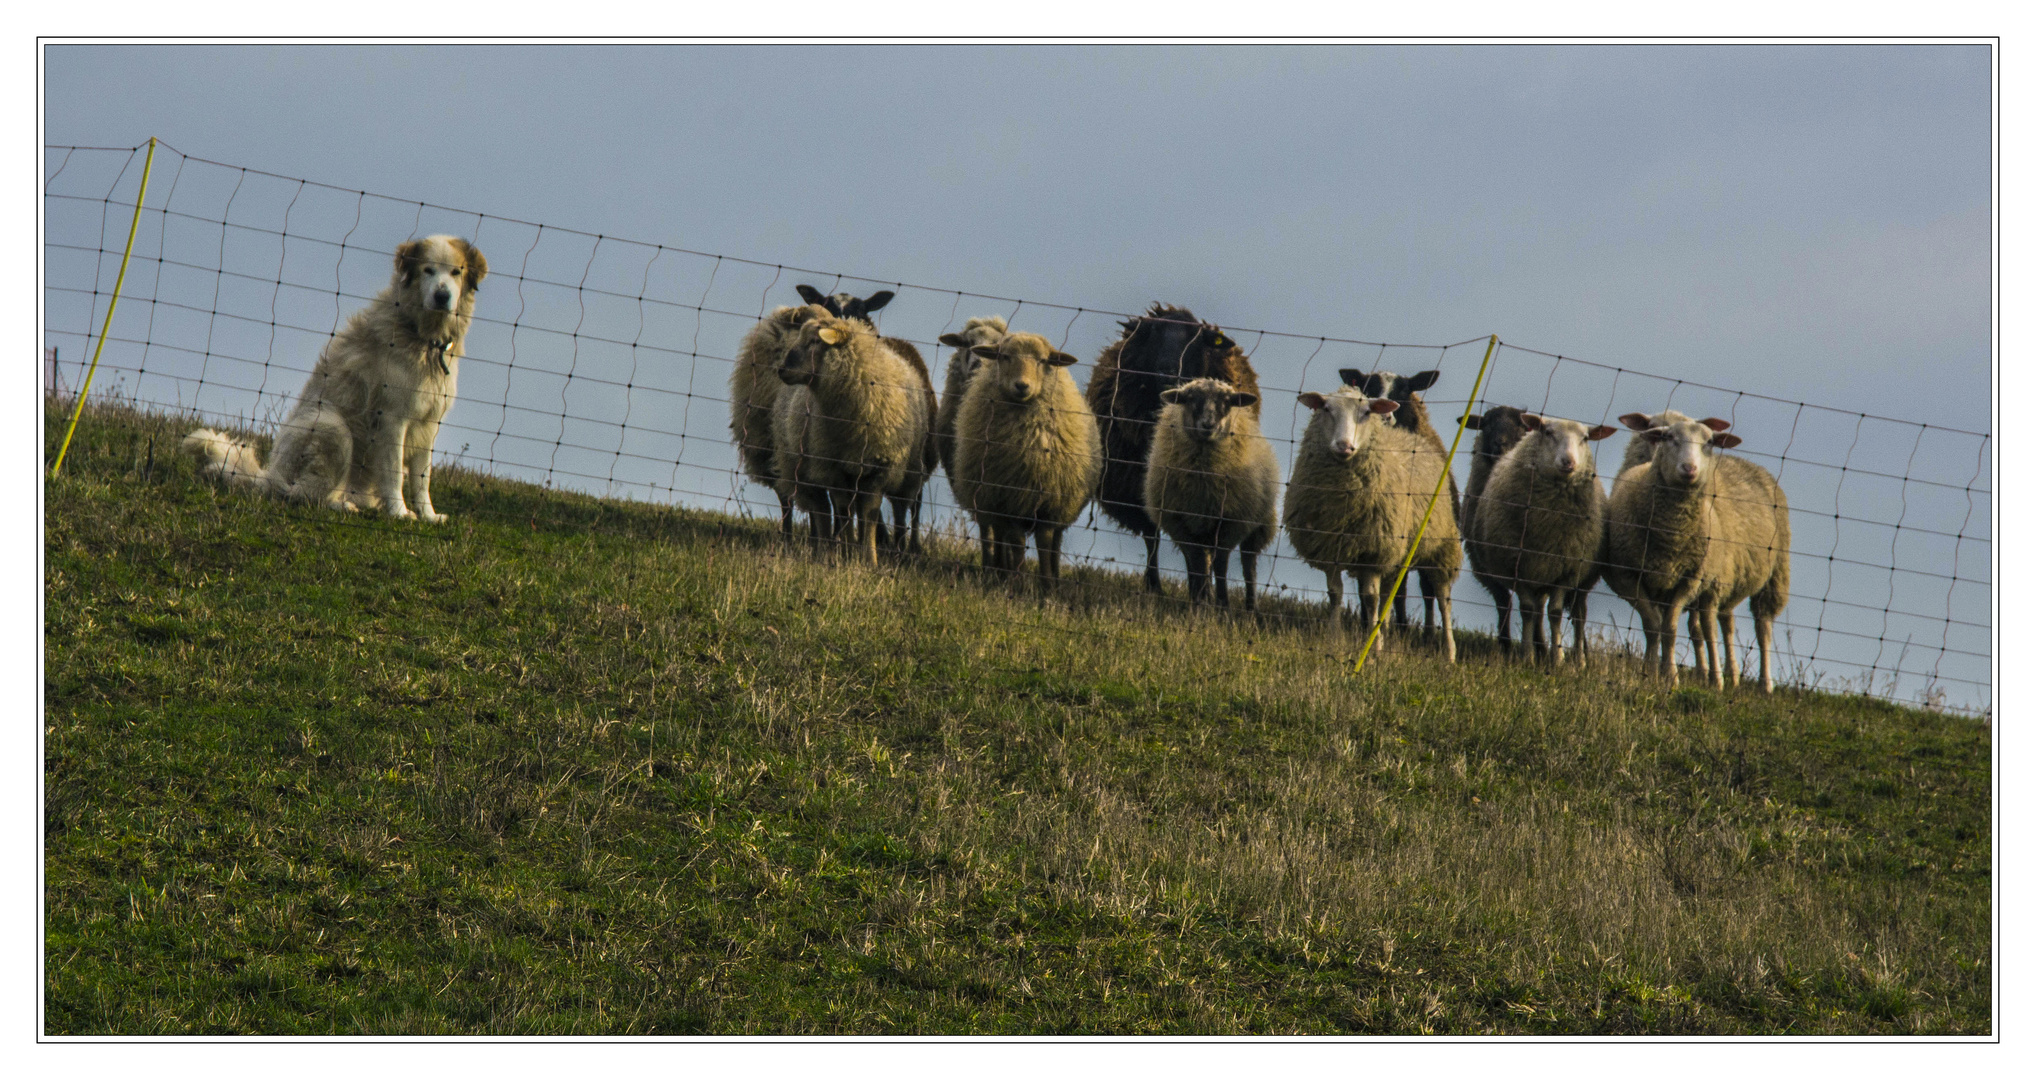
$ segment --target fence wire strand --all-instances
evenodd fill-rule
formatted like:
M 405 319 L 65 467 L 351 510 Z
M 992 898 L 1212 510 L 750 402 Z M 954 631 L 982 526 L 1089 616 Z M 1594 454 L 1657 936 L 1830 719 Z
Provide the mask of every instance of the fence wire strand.
M 268 436 L 288 412 L 327 339 L 386 286 L 397 244 L 432 232 L 450 232 L 496 250 L 467 339 L 457 399 L 442 425 L 437 462 L 566 491 L 730 515 L 740 528 L 777 529 L 778 497 L 744 475 L 726 423 L 738 341 L 803 283 L 836 292 L 897 294 L 870 322 L 923 354 L 936 393 L 953 352 L 938 340 L 972 314 L 994 314 L 1076 356 L 1078 389 L 1131 313 L 802 268 L 402 199 L 193 157 L 162 145 L 178 160 L 170 182 L 145 205 L 136 279 L 125 303 L 148 306 L 148 317 L 107 328 L 104 397 L 193 426 L 201 421 Z M 1793 598 L 1775 621 L 1776 683 L 1848 692 L 1988 717 L 1992 709 L 1992 580 L 1966 571 L 1976 553 L 1992 568 L 1991 434 L 1802 402 L 1499 342 L 1481 401 L 1464 401 L 1485 335 L 1447 344 L 1397 343 L 1221 324 L 1232 340 L 1249 340 L 1264 434 L 1279 460 L 1282 494 L 1310 417 L 1297 395 L 1339 387 L 1332 369 L 1442 373 L 1425 400 L 1446 443 L 1464 406 L 1518 405 L 1563 418 L 1677 410 L 1726 418 L 1745 444 L 1735 452 L 1781 480 L 1790 509 Z M 125 191 L 132 206 L 134 148 L 47 147 L 44 347 L 59 349 L 58 383 L 89 334 L 108 262 L 120 254 L 108 231 Z M 1115 527 L 1093 499 L 1066 532 L 1060 559 L 1092 588 L 1138 595 L 1145 553 L 1137 536 Z M 1314 628 L 1328 619 L 1322 574 L 1293 553 L 1284 526 L 1259 560 L 1263 622 Z M 937 469 L 924 487 L 925 532 L 943 537 L 956 571 L 973 566 L 973 524 Z M 1600 586 L 1588 605 L 1593 647 L 1639 652 L 1635 613 Z M 1497 610 L 1466 571 L 1451 592 L 1458 628 L 1490 632 Z M 1163 543 L 1164 607 L 1183 607 L 1178 547 Z M 1623 446 L 1596 442 L 1599 481 L 1610 487 Z M 346 526 L 344 515 L 288 511 Z M 1470 468 L 1468 431 L 1455 482 Z

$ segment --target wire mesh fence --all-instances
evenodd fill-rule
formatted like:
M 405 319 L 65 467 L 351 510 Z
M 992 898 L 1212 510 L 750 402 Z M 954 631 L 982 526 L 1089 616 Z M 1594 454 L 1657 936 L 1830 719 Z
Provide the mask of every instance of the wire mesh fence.
M 1073 378 L 1085 385 L 1097 358 L 1138 314 L 805 269 L 383 196 L 191 157 L 164 146 L 144 209 L 118 317 L 108 329 L 95 390 L 141 407 L 270 434 L 290 410 L 321 350 L 347 318 L 386 286 L 397 244 L 436 232 L 467 237 L 491 265 L 460 363 L 458 395 L 437 437 L 436 460 L 557 489 L 734 514 L 777 528 L 777 495 L 745 478 L 729 433 L 729 383 L 741 338 L 776 306 L 802 304 L 795 287 L 896 297 L 870 316 L 883 335 L 910 343 L 928 359 L 935 388 L 955 350 L 938 342 L 972 317 L 997 315 L 1080 359 Z M 1992 446 L 1990 434 L 1826 407 L 1499 343 L 1476 411 L 1498 403 L 1595 425 L 1665 409 L 1727 420 L 1744 442 L 1735 452 L 1776 476 L 1790 506 L 1792 599 L 1775 623 L 1777 682 L 1990 716 L 1992 707 Z M 44 197 L 44 383 L 53 393 L 74 392 L 98 334 L 140 183 L 140 148 L 46 147 Z M 1445 442 L 1454 434 L 1487 342 L 1395 343 L 1222 325 L 1257 374 L 1261 428 L 1286 480 L 1311 412 L 1297 395 L 1336 389 L 1340 370 L 1440 373 L 1425 402 Z M 1109 580 L 1134 594 L 1147 554 L 1141 541 L 1089 505 L 1062 541 L 1066 565 L 1132 572 Z M 1258 562 L 1270 619 L 1323 619 L 1325 577 L 1298 558 L 1283 531 Z M 1603 646 L 1638 650 L 1642 635 L 1634 611 L 1600 586 L 1589 604 L 1591 636 Z M 943 475 L 923 491 L 927 529 L 953 536 L 974 534 Z M 1493 630 L 1496 608 L 1466 573 L 1453 590 L 1458 627 Z M 1170 602 L 1180 602 L 1182 554 L 1167 542 L 1160 560 Z M 1601 483 L 1613 479 L 1625 437 L 1594 445 Z M 1469 472 L 1469 432 L 1453 466 L 1460 487 Z

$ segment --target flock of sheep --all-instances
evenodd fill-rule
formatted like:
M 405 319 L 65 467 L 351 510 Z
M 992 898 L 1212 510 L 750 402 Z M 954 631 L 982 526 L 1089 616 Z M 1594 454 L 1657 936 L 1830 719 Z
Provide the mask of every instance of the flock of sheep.
M 1644 666 L 1675 682 L 1675 621 L 1685 611 L 1700 676 L 1721 687 L 1738 681 L 1732 610 L 1750 599 L 1764 691 L 1771 691 L 1771 624 L 1788 599 L 1789 508 L 1776 480 L 1756 463 L 1715 453 L 1740 443 L 1722 419 L 1695 420 L 1674 411 L 1620 417 L 1634 431 L 1609 498 L 1598 480 L 1590 444 L 1617 431 L 1497 405 L 1468 421 L 1476 430 L 1468 489 L 1459 496 L 1444 447 L 1419 395 L 1438 375 L 1344 370 L 1334 392 L 1299 394 L 1311 414 L 1282 497 L 1276 456 L 1259 427 L 1259 381 L 1240 346 L 1186 309 L 1154 304 L 1101 353 L 1084 393 L 1068 370 L 1078 359 L 996 317 L 974 318 L 939 342 L 953 348 L 939 397 L 922 356 L 908 341 L 880 337 L 868 316 L 893 298 L 888 290 L 863 298 L 798 286 L 806 305 L 777 307 L 744 337 L 730 382 L 731 427 L 746 475 L 777 492 L 788 538 L 795 509 L 808 513 L 812 545 L 852 543 L 874 564 L 879 542 L 918 553 L 921 491 L 936 469 L 945 469 L 958 504 L 977 522 L 984 567 L 1007 575 L 1021 569 L 1028 535 L 1034 538 L 1043 588 L 1058 581 L 1062 535 L 1093 498 L 1104 514 L 1146 542 L 1145 588 L 1159 592 L 1159 535 L 1171 537 L 1186 557 L 1189 599 L 1227 606 L 1230 554 L 1239 552 L 1247 611 L 1256 608 L 1257 561 L 1283 521 L 1295 552 L 1326 575 L 1331 613 L 1341 612 L 1345 572 L 1358 588 L 1360 631 L 1406 621 L 1404 602 L 1390 621 L 1380 606 L 1381 585 L 1414 553 L 1428 628 L 1454 662 L 1450 591 L 1465 559 L 1498 606 L 1499 640 L 1510 649 L 1513 597 L 1536 658 L 1562 663 L 1561 620 L 1570 613 L 1579 663 L 1585 654 L 1586 596 L 1600 579 L 1637 610 L 1647 638 Z M 882 525 L 883 499 L 892 501 L 891 528 Z

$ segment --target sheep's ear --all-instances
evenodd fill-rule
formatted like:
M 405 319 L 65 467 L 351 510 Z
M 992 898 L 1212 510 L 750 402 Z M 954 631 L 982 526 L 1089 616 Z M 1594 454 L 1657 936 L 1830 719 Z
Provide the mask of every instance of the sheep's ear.
M 1733 448 L 1741 444 L 1743 440 L 1737 435 L 1721 433 L 1713 436 L 1711 442 L 1713 446 L 1728 449 Z
M 1636 413 L 1622 414 L 1618 419 L 1628 428 L 1637 432 L 1643 432 L 1649 430 L 1652 426 L 1650 419 L 1646 414 Z
M 1468 417 L 1465 422 L 1466 427 L 1473 430 L 1482 430 L 1483 426 L 1483 415 L 1472 414 Z
M 951 332 L 940 335 L 937 340 L 941 344 L 958 348 L 968 348 L 970 344 L 969 340 L 961 334 Z
M 1543 429 L 1544 423 L 1543 419 L 1539 414 L 1523 413 L 1521 417 L 1521 423 L 1530 431 L 1538 431 Z
M 1230 407 L 1235 408 L 1246 408 L 1258 402 L 1258 396 L 1252 393 L 1239 391 L 1232 393 L 1229 397 Z
M 1665 428 L 1645 428 L 1639 430 L 1638 436 L 1648 442 L 1658 444 L 1669 438 L 1671 433 Z
M 825 307 L 825 296 L 811 285 L 801 284 L 795 287 L 798 295 L 809 304 Z
M 1439 378 L 1440 370 L 1430 370 L 1417 373 L 1409 377 L 1405 380 L 1410 390 L 1415 391 L 1421 391 L 1431 387 Z
M 848 334 L 837 327 L 829 326 L 819 330 L 817 336 L 828 345 L 839 345 L 848 338 Z
M 895 294 L 892 290 L 882 290 L 872 295 L 863 301 L 864 312 L 871 312 L 881 309 L 894 298 Z
M 1361 387 L 1365 378 L 1365 373 L 1357 369 L 1339 369 L 1338 374 L 1345 385 L 1356 387 Z
M 1600 425 L 1590 429 L 1587 433 L 1587 441 L 1597 441 L 1606 438 L 1615 433 L 1618 429 L 1608 425 Z
M 1713 417 L 1698 422 L 1709 428 L 1714 432 L 1724 432 L 1731 426 L 1729 422 L 1725 420 Z
M 1318 411 L 1324 408 L 1327 400 L 1322 394 L 1315 392 L 1303 392 L 1298 395 L 1297 400 L 1311 409 Z
M 1072 366 L 1080 361 L 1074 355 L 1059 351 L 1052 351 L 1045 360 L 1045 363 L 1051 366 L 1062 367 Z
M 488 274 L 488 262 L 479 250 L 462 237 L 452 242 L 454 247 L 460 252 L 468 270 L 468 288 L 471 292 Z
M 1401 406 L 1398 402 L 1384 398 L 1372 398 L 1368 402 L 1369 411 L 1376 414 L 1389 414 L 1398 410 Z
M 968 347 L 971 356 L 980 359 L 993 359 L 997 354 L 999 346 L 986 344 L 977 344 Z
M 1180 401 L 1181 395 L 1181 388 L 1177 387 L 1163 391 L 1160 395 L 1161 400 L 1167 404 L 1176 404 Z

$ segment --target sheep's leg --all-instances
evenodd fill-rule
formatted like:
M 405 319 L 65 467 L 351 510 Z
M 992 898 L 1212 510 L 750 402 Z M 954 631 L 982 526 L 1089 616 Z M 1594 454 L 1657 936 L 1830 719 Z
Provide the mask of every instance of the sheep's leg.
M 1060 577 L 1060 552 L 1064 531 L 1064 527 L 1042 526 L 1036 534 L 1042 581 L 1042 590 L 1058 584 Z
M 1385 624 L 1390 620 L 1383 608 L 1380 576 L 1376 573 L 1360 573 L 1357 580 L 1359 595 L 1361 632 L 1368 637 L 1375 629 L 1378 634 L 1376 649 L 1382 653 L 1386 646 Z
M 1558 589 L 1551 591 L 1547 601 L 1547 630 L 1549 638 L 1550 661 L 1552 666 L 1560 667 L 1564 660 L 1562 633 L 1565 608 L 1565 594 L 1563 590 Z
M 923 554 L 923 547 L 920 532 L 923 491 L 914 496 L 910 504 L 911 529 L 910 534 L 909 550 L 911 554 L 918 555 Z
M 1407 590 L 1403 582 L 1401 589 L 1394 595 L 1393 612 L 1393 625 L 1395 629 L 1405 630 L 1410 626 L 1406 611 L 1406 596 Z
M 1547 657 L 1549 650 L 1544 621 L 1544 611 L 1549 598 L 1541 593 L 1531 596 L 1523 593 L 1520 598 L 1520 609 L 1523 642 L 1531 640 L 1532 654 L 1536 663 L 1543 662 Z
M 1348 622 L 1343 609 L 1343 571 L 1339 568 L 1325 569 L 1328 618 L 1332 629 L 1339 629 Z
M 1188 596 L 1191 604 L 1199 604 L 1206 601 L 1208 588 L 1209 560 L 1210 553 L 1208 548 L 1198 544 L 1189 543 L 1181 545 L 1187 568 Z
M 1585 629 L 1587 618 L 1588 592 L 1581 590 L 1573 590 L 1570 597 L 1569 609 L 1573 630 L 1574 649 L 1576 663 L 1581 668 L 1587 667 L 1587 641 Z
M 1702 604 L 1692 613 L 1701 634 L 1701 642 L 1698 651 L 1705 663 L 1703 674 L 1704 681 L 1716 688 L 1723 689 L 1724 682 L 1717 641 L 1717 611 L 1714 603 L 1707 602 Z
M 1728 687 L 1736 686 L 1739 680 L 1738 659 L 1736 653 L 1736 646 L 1733 610 L 1727 608 L 1717 612 L 1716 618 L 1723 669 L 1723 686 Z
M 1453 634 L 1451 590 L 1448 584 L 1444 583 L 1438 587 L 1435 598 L 1439 619 L 1439 627 L 1446 662 L 1455 664 L 1457 656 Z
M 1759 655 L 1760 686 L 1763 692 L 1771 694 L 1774 690 L 1770 670 L 1770 652 L 1773 616 L 1755 612 L 1755 634 Z
M 823 542 L 831 542 L 834 535 L 834 526 L 831 508 L 831 497 L 822 508 L 809 511 L 809 541 L 812 557 L 817 560 L 821 558 L 823 553 Z
M 1215 595 L 1217 607 L 1229 608 L 1228 589 L 1228 573 L 1231 554 L 1231 549 L 1218 547 L 1211 550 L 1211 558 L 1215 583 Z
M 1143 537 L 1146 549 L 1146 564 L 1144 582 L 1146 591 L 1156 594 L 1163 593 L 1158 566 L 1160 538 L 1156 532 Z
M 1422 592 L 1424 615 L 1424 632 L 1432 636 L 1437 629 L 1437 615 L 1438 597 L 1440 593 L 1439 574 L 1423 568 L 1418 574 Z
M 1240 553 L 1240 562 L 1245 584 L 1245 611 L 1256 613 L 1256 577 L 1258 552 L 1243 549 Z
M 907 548 L 907 521 L 910 504 L 909 500 L 893 495 L 890 499 L 892 522 L 888 546 L 895 552 L 904 552 Z
M 1672 601 L 1664 606 L 1659 621 L 1659 639 L 1660 643 L 1659 666 L 1660 673 L 1667 678 L 1670 689 L 1676 688 L 1679 678 L 1679 672 L 1675 657 L 1676 627 L 1677 618 L 1682 615 L 1682 603 Z
M 1641 670 L 1645 673 L 1652 673 L 1657 670 L 1660 645 L 1660 612 L 1652 601 L 1637 597 L 1630 598 L 1629 602 L 1639 617 L 1642 625 L 1645 644 Z
M 1693 666 L 1696 674 L 1701 681 L 1709 682 L 1711 677 L 1711 669 L 1705 646 L 1710 637 L 1704 630 L 1699 608 L 1691 608 L 1686 615 L 1688 633 L 1693 649 Z
M 869 565 L 875 567 L 878 563 L 878 540 L 881 527 L 881 501 L 872 501 L 861 513 L 861 545 Z
M 794 535 L 794 506 L 793 501 L 789 493 L 778 493 L 778 497 L 781 507 L 781 534 L 787 543 L 791 542 Z
M 1497 637 L 1502 653 L 1509 655 L 1513 652 L 1512 630 L 1513 606 L 1513 593 L 1509 590 L 1499 590 L 1494 593 L 1494 598 L 1497 621 Z

